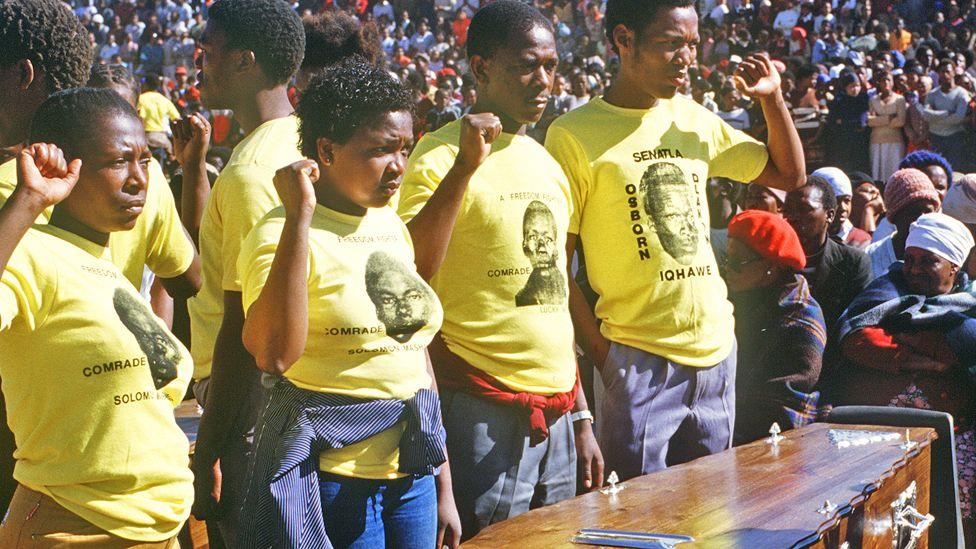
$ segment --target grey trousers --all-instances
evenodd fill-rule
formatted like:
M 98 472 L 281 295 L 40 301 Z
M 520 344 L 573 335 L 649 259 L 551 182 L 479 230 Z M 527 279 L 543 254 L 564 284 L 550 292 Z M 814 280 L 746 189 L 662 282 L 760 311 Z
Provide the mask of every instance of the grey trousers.
M 453 391 L 441 390 L 443 416 L 455 498 L 465 539 L 469 538 L 488 525 L 514 517 L 531 509 L 555 503 L 575 496 L 577 467 L 573 427 L 568 413 L 549 425 L 549 439 L 533 448 L 529 444 L 529 426 L 526 414 L 513 408 Z
M 641 350 L 613 342 L 601 373 L 605 389 L 601 408 L 599 442 L 605 461 L 606 472 L 616 471 L 621 481 L 731 448 L 734 422 L 736 355 L 735 347 L 725 360 L 713 366 L 703 368 L 684 366 Z

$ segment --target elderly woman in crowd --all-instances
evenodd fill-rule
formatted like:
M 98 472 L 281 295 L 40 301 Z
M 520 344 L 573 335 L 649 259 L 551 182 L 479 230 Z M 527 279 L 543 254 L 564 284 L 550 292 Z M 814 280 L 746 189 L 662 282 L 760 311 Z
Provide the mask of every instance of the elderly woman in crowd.
M 868 246 L 865 250 L 871 260 L 873 276 L 878 277 L 886 273 L 890 265 L 899 260 L 904 259 L 905 245 L 909 227 L 920 215 L 939 211 L 942 202 L 937 190 L 925 173 L 913 168 L 906 168 L 896 171 L 891 177 L 884 189 L 884 202 L 887 208 L 886 218 L 895 228 L 894 232 Z
M 904 260 L 894 263 L 886 274 L 872 282 L 852 303 L 841 319 L 839 327 L 843 354 L 851 362 L 833 400 L 835 404 L 887 405 L 939 410 L 951 413 L 962 428 L 956 439 L 959 465 L 963 516 L 974 517 L 971 489 L 976 478 L 976 451 L 971 419 L 972 378 L 976 364 L 976 293 L 969 278 L 962 268 L 974 244 L 970 231 L 959 221 L 941 213 L 928 213 L 918 218 L 911 226 L 905 245 Z
M 806 265 L 806 257 L 796 232 L 781 216 L 767 212 L 750 210 L 735 216 L 729 223 L 726 274 L 731 299 L 735 307 L 738 371 L 736 383 L 736 422 L 734 432 L 734 444 L 742 444 L 761 438 L 775 421 L 784 429 L 802 426 L 814 420 L 819 394 L 811 391 L 818 381 L 826 339 L 826 331 L 821 308 L 811 295 L 806 279 L 797 273 Z

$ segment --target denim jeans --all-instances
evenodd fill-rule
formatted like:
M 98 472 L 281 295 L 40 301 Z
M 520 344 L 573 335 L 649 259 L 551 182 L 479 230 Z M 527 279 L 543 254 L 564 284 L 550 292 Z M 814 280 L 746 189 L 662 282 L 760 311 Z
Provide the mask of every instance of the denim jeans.
M 433 476 L 407 477 L 391 480 L 378 480 L 354 478 L 319 472 L 319 480 L 325 526 L 331 543 L 337 548 L 380 549 L 384 547 L 409 549 L 416 548 L 429 549 L 435 545 L 437 530 L 437 495 Z

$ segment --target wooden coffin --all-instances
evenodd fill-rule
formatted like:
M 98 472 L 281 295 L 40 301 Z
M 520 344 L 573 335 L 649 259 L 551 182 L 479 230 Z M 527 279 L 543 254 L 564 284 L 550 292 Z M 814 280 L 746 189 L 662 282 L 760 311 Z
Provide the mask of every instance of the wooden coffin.
M 588 547 L 570 542 L 581 528 L 591 528 L 689 535 L 696 541 L 677 545 L 677 549 L 706 548 L 850 547 L 857 548 L 928 547 L 926 534 L 912 541 L 907 529 L 901 528 L 899 544 L 895 544 L 891 504 L 902 498 L 922 515 L 928 514 L 929 496 L 930 446 L 936 435 L 932 428 L 911 428 L 908 433 L 914 447 L 905 447 L 904 429 L 873 426 L 832 425 L 822 423 L 784 433 L 784 439 L 774 446 L 764 440 L 621 483 L 624 488 L 614 495 L 595 492 L 527 513 L 487 528 L 463 546 L 468 548 L 535 547 Z M 830 430 L 858 430 L 901 435 L 899 439 L 846 446 L 833 441 Z M 908 493 L 914 482 L 914 496 Z

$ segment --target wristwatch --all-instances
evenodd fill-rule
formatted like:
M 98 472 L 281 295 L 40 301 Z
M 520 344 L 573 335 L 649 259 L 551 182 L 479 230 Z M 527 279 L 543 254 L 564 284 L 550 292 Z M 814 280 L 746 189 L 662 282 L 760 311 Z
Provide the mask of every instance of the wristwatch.
M 592 423 L 595 423 L 593 414 L 588 410 L 581 410 L 570 414 L 570 418 L 573 423 L 582 420 L 588 420 Z

